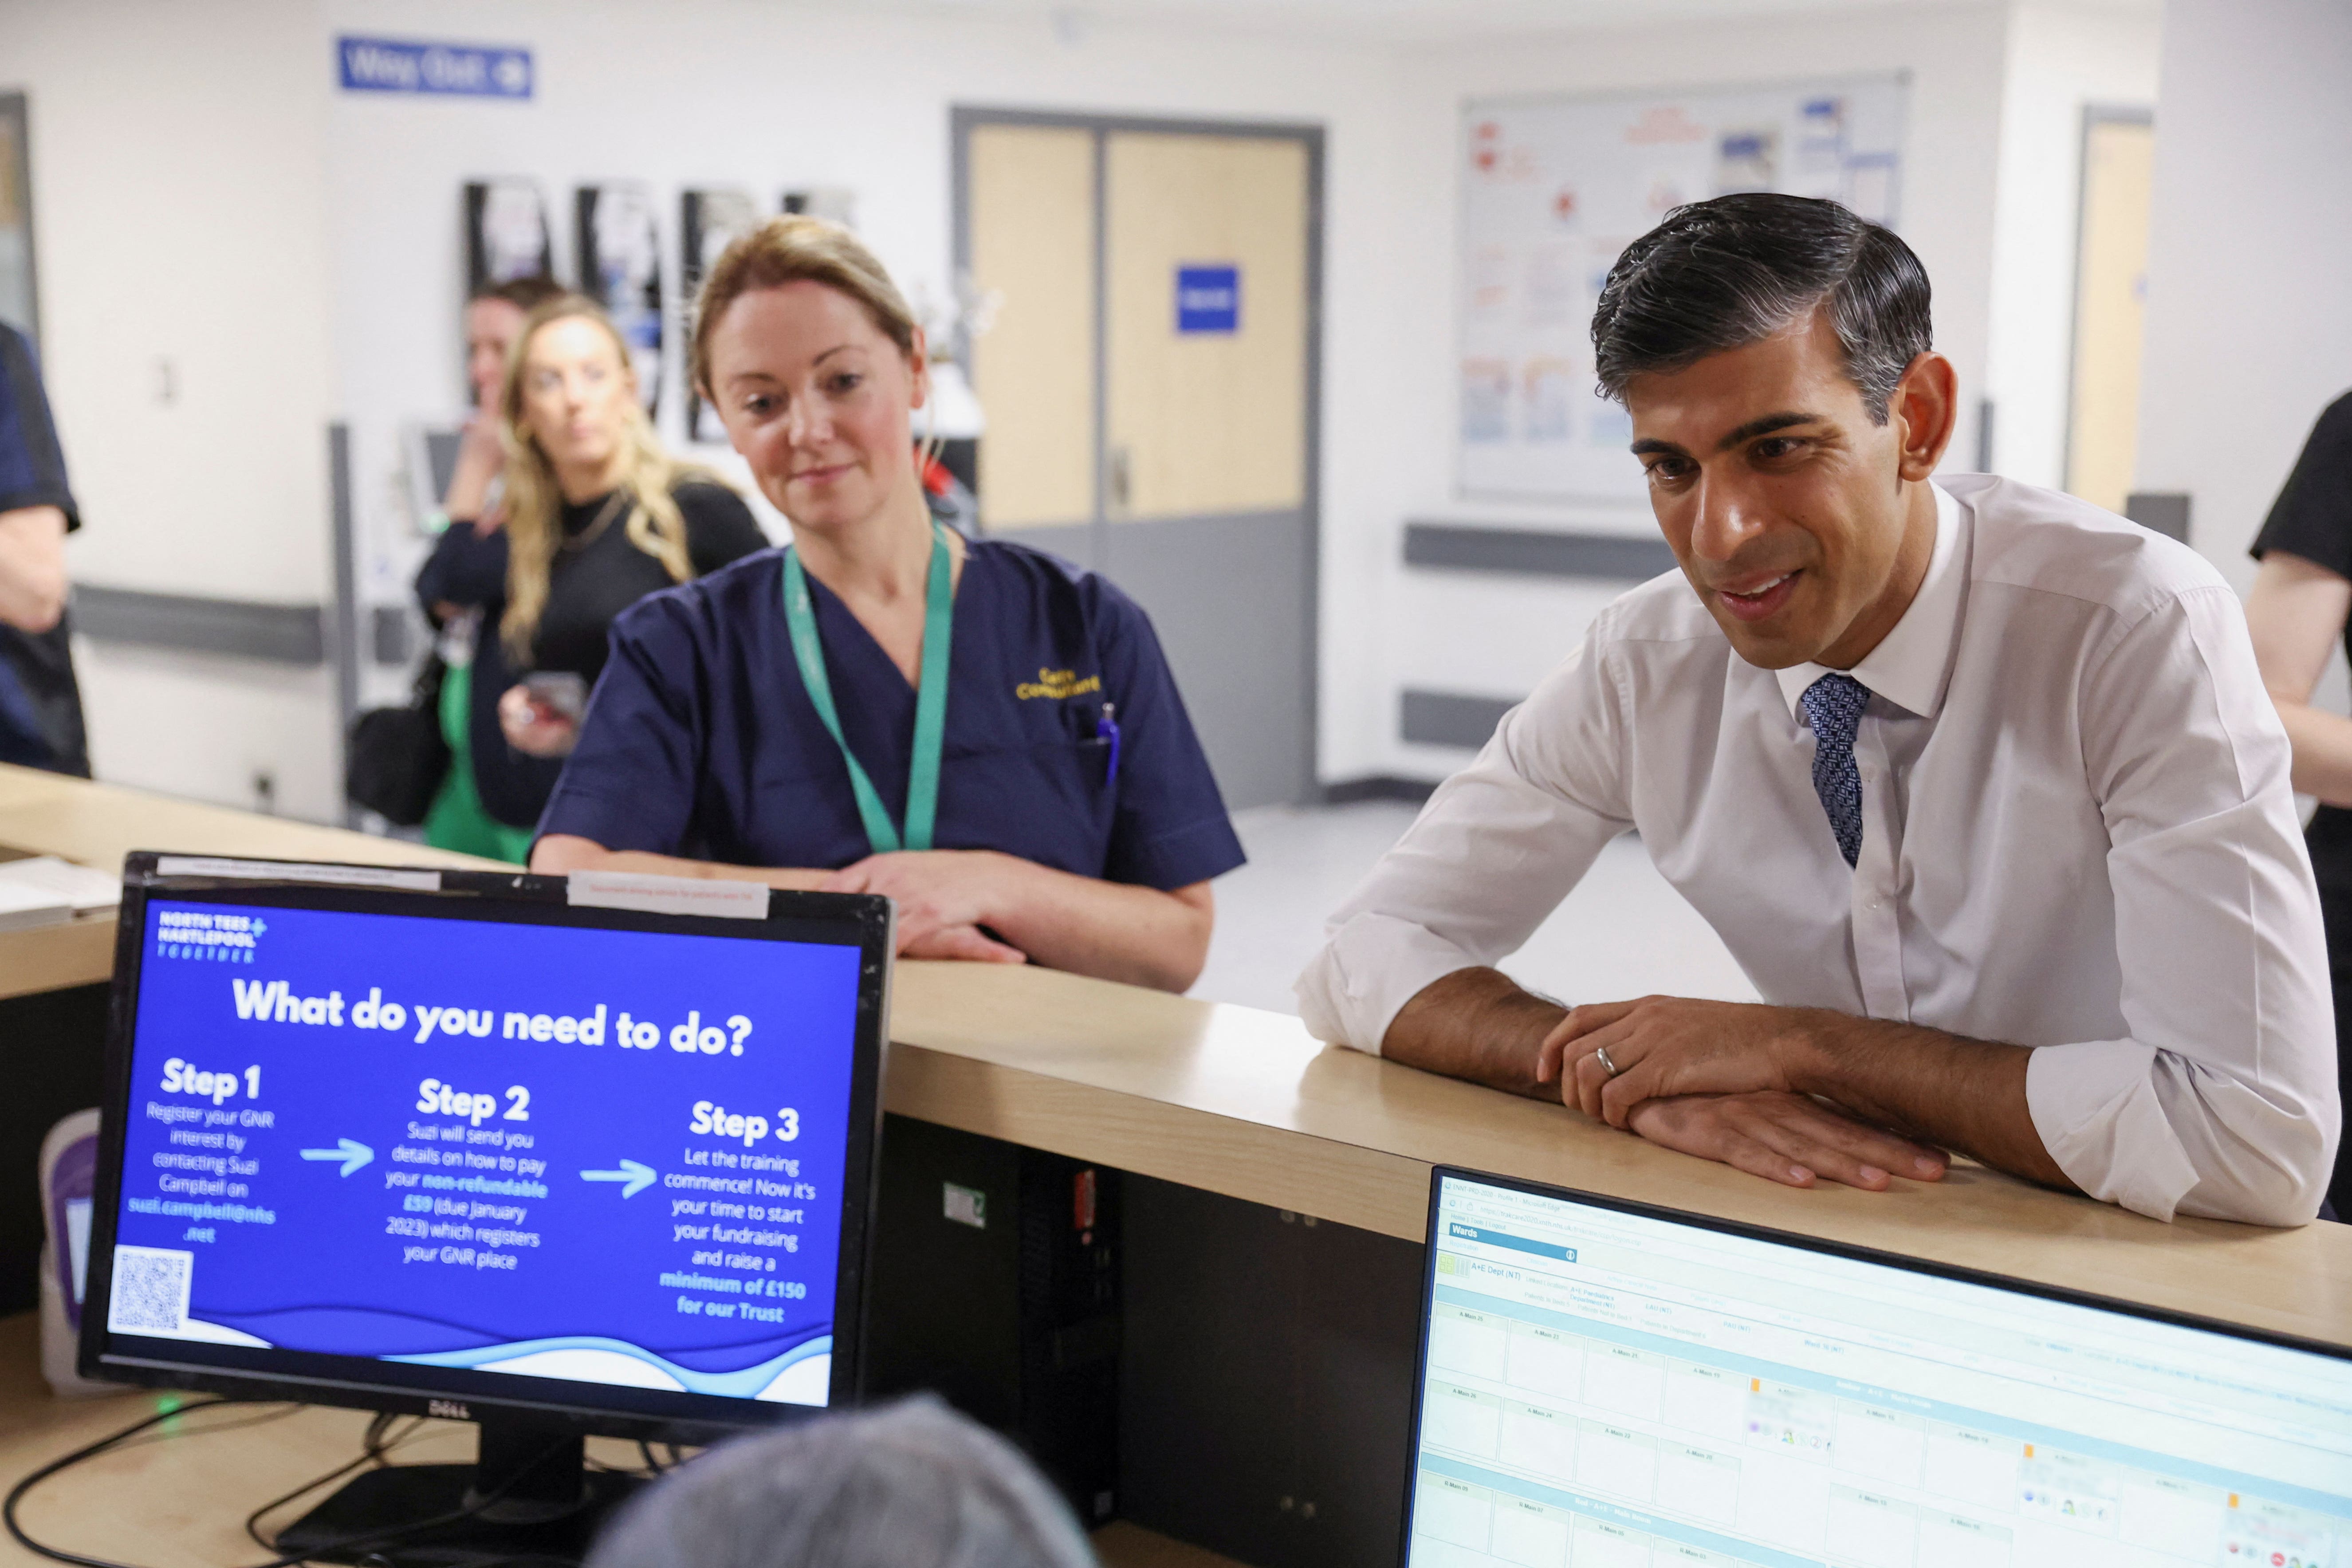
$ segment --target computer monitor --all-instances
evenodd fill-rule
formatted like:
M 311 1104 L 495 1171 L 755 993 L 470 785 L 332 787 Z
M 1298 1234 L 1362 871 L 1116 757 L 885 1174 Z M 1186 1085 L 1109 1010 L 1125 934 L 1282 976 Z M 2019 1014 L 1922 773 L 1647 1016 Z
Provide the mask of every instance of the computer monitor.
M 1412 1568 L 1742 1564 L 1857 1568 L 2188 1567 L 2340 1568 L 2352 1546 L 2352 1352 L 1687 1214 L 1441 1168 L 1433 1177 L 1404 1560 Z
M 376 1469 L 280 1538 L 288 1551 L 464 1513 L 437 1534 L 435 1561 L 579 1548 L 620 1483 L 582 1474 L 582 1437 L 593 1433 L 686 1443 L 807 1415 L 854 1393 L 875 1173 L 891 942 L 889 903 L 878 898 L 777 892 L 752 884 L 203 860 L 142 853 L 129 858 L 118 942 L 81 1370 L 96 1378 L 470 1419 L 482 1426 L 481 1465 Z

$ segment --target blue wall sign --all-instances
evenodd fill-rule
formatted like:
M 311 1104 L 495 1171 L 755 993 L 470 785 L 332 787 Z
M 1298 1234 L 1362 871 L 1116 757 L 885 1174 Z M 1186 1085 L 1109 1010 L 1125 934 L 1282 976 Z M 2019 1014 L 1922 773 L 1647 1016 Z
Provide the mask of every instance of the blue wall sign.
M 1179 266 L 1175 279 L 1176 330 L 1180 333 L 1234 333 L 1238 329 L 1240 300 L 1239 267 L 1234 264 Z
M 347 90 L 449 95 L 529 100 L 533 90 L 532 59 L 529 49 L 383 39 L 345 35 L 337 39 L 341 86 Z

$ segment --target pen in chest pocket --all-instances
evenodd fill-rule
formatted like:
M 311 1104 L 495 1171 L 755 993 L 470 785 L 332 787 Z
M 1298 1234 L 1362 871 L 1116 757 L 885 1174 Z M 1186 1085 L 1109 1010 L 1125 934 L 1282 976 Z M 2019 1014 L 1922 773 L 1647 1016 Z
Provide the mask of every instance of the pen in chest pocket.
M 1108 751 L 1104 784 L 1107 789 L 1115 784 L 1119 763 L 1121 737 L 1119 728 L 1115 720 L 1115 703 L 1104 702 L 1096 727 L 1096 738 L 1108 743 Z

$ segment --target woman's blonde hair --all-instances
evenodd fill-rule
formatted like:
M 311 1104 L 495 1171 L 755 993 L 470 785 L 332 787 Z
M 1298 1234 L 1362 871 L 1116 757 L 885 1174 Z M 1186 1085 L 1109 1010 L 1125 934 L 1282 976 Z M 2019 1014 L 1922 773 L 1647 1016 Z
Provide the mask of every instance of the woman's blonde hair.
M 520 668 L 529 666 L 536 630 L 549 596 L 552 563 L 561 541 L 562 494 L 551 464 L 523 424 L 523 364 L 535 334 L 551 322 L 576 318 L 591 322 L 607 334 L 624 368 L 631 363 L 626 343 L 604 309 L 585 296 L 565 292 L 531 310 L 511 349 L 500 401 L 502 439 L 507 452 L 504 525 L 509 536 L 508 593 L 500 630 L 509 656 Z M 617 485 L 628 509 L 624 526 L 631 543 L 660 562 L 675 582 L 686 582 L 694 575 L 683 517 L 672 493 L 684 481 L 719 483 L 715 473 L 672 458 L 664 448 L 640 401 L 630 399 L 621 439 L 625 457 Z
M 733 240 L 709 270 L 700 288 L 690 345 L 690 379 L 704 399 L 715 402 L 710 383 L 710 340 L 717 322 L 738 298 L 751 291 L 802 281 L 818 282 L 852 299 L 911 362 L 915 359 L 918 325 L 913 312 L 878 259 L 847 227 L 824 219 L 798 215 L 775 217 Z

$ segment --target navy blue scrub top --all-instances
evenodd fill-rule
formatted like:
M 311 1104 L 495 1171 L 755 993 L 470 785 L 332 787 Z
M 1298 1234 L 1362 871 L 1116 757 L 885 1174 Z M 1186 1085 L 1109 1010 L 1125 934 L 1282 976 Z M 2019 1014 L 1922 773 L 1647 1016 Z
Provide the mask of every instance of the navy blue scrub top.
M 1077 875 L 1169 890 L 1210 879 L 1245 859 L 1146 613 L 1101 575 L 1009 542 L 971 542 L 955 595 L 948 706 L 934 847 L 993 849 Z M 871 854 L 841 755 L 810 700 L 793 660 L 781 595 L 783 552 L 772 550 L 642 600 L 614 621 L 609 658 L 592 697 L 579 740 L 538 826 L 541 834 L 573 834 L 605 847 L 755 866 L 840 868 Z M 916 691 L 840 599 L 812 575 L 807 581 L 844 734 L 897 823 L 904 820 Z M 1109 746 L 1096 732 L 1107 701 L 1122 735 L 1117 778 L 1106 782 Z

